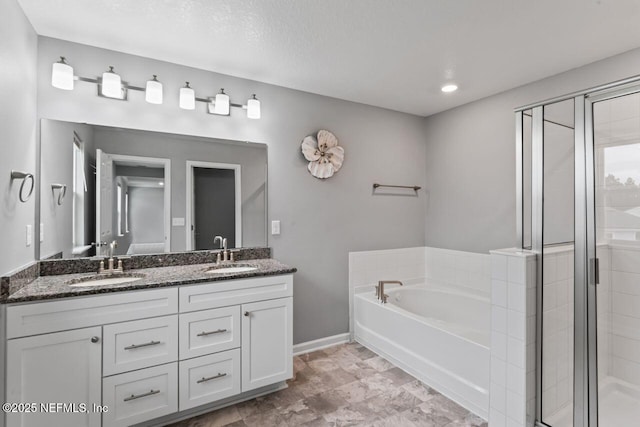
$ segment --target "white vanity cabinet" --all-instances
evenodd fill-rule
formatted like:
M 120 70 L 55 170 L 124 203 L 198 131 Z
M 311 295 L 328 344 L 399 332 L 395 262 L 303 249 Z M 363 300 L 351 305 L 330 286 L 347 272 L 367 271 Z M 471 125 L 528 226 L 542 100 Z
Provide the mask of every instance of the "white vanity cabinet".
M 242 390 L 247 391 L 288 379 L 293 376 L 292 367 L 292 298 L 281 298 L 242 305 L 243 316 L 242 325 Z
M 180 411 L 206 411 L 216 407 L 216 402 L 245 399 L 277 389 L 286 380 L 292 377 L 292 300 L 293 275 L 288 274 L 98 295 L 39 302 L 7 305 L 6 401 L 18 403 L 83 403 L 89 408 L 86 414 L 70 413 L 42 414 L 40 407 L 35 414 L 6 414 L 6 426 L 126 426 L 139 423 L 146 425 L 163 425 L 180 416 Z M 105 413 L 93 412 L 93 404 L 109 406 Z
M 36 404 L 37 407 L 28 408 L 30 412 L 19 411 L 7 413 L 6 417 L 8 426 L 32 426 L 65 427 L 77 425 L 96 427 L 101 425 L 101 414 L 92 410 L 93 404 L 101 405 L 101 336 L 102 328 L 100 326 L 9 340 L 7 347 L 6 401 L 11 403 Z M 40 405 L 63 403 L 86 404 L 88 412 L 83 414 L 64 411 L 56 407 L 49 409 L 57 413 L 47 413 L 45 408 Z M 77 407 L 68 409 L 73 411 L 82 409 Z

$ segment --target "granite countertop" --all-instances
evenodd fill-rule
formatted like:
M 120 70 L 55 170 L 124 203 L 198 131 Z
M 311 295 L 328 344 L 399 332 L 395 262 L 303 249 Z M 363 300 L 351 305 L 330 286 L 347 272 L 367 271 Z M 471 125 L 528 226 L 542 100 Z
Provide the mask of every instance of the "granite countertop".
M 125 270 L 124 274 L 117 274 L 113 277 L 132 275 L 143 275 L 140 279 L 133 282 L 117 284 L 110 284 L 98 286 L 71 286 L 69 285 L 97 275 L 95 273 L 88 273 L 42 276 L 15 292 L 9 295 L 4 303 L 13 303 L 102 294 L 107 293 L 137 290 L 227 280 L 265 276 L 280 275 L 293 273 L 298 270 L 272 259 L 254 259 L 233 263 L 227 261 L 217 265 L 213 263 L 171 266 L 129 270 Z M 258 269 L 248 272 L 211 274 L 204 271 L 216 266 L 221 267 L 248 266 L 256 267 Z

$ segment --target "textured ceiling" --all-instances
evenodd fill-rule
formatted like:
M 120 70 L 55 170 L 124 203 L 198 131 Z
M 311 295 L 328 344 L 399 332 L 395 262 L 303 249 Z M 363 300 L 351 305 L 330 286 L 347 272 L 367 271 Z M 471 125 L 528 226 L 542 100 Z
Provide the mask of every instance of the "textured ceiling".
M 420 115 L 428 115 L 640 46 L 640 0 L 269 0 L 19 0 L 38 34 L 176 63 L 301 90 Z M 440 93 L 440 86 L 454 80 L 461 89 L 451 94 Z

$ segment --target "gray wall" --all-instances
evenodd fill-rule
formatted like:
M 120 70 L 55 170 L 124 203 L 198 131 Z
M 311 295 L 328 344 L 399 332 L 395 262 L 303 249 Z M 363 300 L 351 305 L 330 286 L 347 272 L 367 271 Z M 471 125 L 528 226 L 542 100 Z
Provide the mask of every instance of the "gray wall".
M 348 332 L 348 251 L 423 246 L 425 233 L 425 197 L 372 196 L 372 182 L 414 185 L 425 181 L 425 153 L 423 119 L 418 117 L 153 60 L 48 38 L 40 37 L 38 54 L 38 115 L 47 118 L 226 139 L 268 143 L 269 176 L 268 185 L 269 202 L 268 215 L 270 220 L 280 219 L 282 235 L 268 237 L 274 257 L 299 269 L 295 276 L 294 295 L 294 342 L 298 343 Z M 112 64 L 126 81 L 140 86 L 155 73 L 164 84 L 166 102 L 162 105 L 146 104 L 142 92 L 130 92 L 128 103 L 97 97 L 95 84 L 78 83 L 73 92 L 57 90 L 50 85 L 50 64 L 64 54 L 73 66 L 77 75 L 95 77 Z M 302 137 L 326 128 L 335 133 L 346 152 L 345 164 L 335 176 L 325 181 L 316 180 L 306 170 L 307 163 L 299 152 Z M 247 120 L 244 111 L 234 109 L 230 118 L 205 115 L 205 105 L 199 103 L 196 111 L 183 111 L 178 108 L 178 91 L 187 79 L 200 97 L 214 95 L 223 86 L 234 102 L 244 102 L 255 92 L 262 103 L 262 120 Z
M 34 225 L 34 212 L 37 197 L 35 193 L 27 203 L 22 203 L 17 199 L 21 181 L 10 182 L 10 170 L 18 170 L 34 174 L 37 180 L 36 167 L 36 82 L 37 36 L 16 0 L 2 0 L 0 4 L 0 142 L 1 149 L 0 162 L 0 195 L 2 202 L 0 213 L 0 234 L 4 243 L 0 252 L 0 274 L 11 271 L 34 260 L 34 241 L 30 247 L 26 247 L 26 225 Z
M 157 213 L 164 211 L 164 189 L 160 188 L 136 187 L 128 187 L 129 197 L 129 228 L 131 236 L 131 243 L 158 243 L 164 242 L 164 216 Z
M 616 56 L 511 90 L 428 117 L 424 122 L 424 136 L 426 143 L 426 189 L 428 196 L 426 219 L 426 244 L 430 246 L 484 253 L 491 249 L 516 246 L 515 219 L 515 124 L 513 108 L 636 75 L 640 73 L 640 48 Z

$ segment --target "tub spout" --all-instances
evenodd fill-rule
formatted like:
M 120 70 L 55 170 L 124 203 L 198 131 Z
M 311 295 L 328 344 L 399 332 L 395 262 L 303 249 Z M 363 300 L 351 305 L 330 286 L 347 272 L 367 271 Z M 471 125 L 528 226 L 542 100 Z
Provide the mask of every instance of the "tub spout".
M 383 303 L 383 304 L 387 302 L 388 297 L 389 296 L 384 293 L 384 285 L 387 284 L 397 284 L 403 287 L 403 283 L 400 281 L 394 280 L 391 280 L 387 281 L 379 281 L 377 286 L 376 287 L 376 296 L 378 300 L 379 301 Z

